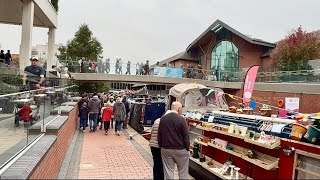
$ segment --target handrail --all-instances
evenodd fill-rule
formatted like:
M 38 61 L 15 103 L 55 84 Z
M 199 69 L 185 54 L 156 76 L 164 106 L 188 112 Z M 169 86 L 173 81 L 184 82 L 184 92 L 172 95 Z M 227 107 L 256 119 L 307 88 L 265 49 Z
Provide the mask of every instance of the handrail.
M 21 92 L 13 93 L 2 95 L 0 95 L 0 98 L 11 96 L 19 95 L 28 93 L 33 92 L 43 91 L 39 89 L 40 90 L 30 90 Z M 61 90 L 67 89 L 78 86 L 79 85 L 70 85 L 72 86 L 62 87 L 56 87 L 60 89 L 58 90 L 63 89 Z
M 2 174 L 14 163 L 24 154 L 35 144 L 46 134 L 44 133 L 41 134 L 34 139 L 33 141 L 18 152 L 2 165 L 0 167 L 0 175 Z

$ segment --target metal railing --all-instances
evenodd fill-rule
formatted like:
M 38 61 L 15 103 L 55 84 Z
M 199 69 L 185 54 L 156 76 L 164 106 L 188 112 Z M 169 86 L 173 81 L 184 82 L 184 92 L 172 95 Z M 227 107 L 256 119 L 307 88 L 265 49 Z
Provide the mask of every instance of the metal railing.
M 320 69 L 311 70 L 307 70 L 301 69 L 293 71 L 279 71 L 281 70 L 267 71 L 262 69 L 258 72 L 256 82 L 263 82 L 267 83 L 272 82 L 277 82 L 281 83 L 284 82 L 307 83 L 320 83 Z M 103 63 L 96 63 L 95 66 L 89 66 L 89 63 L 87 63 L 82 66 L 75 64 L 67 67 L 71 73 L 94 73 L 113 74 L 144 75 L 153 75 L 154 69 L 150 69 L 150 66 L 148 73 L 146 72 L 148 69 L 141 67 L 131 63 L 129 67 L 126 63 L 115 64 L 117 63 L 111 63 L 107 64 Z M 243 82 L 246 72 L 247 71 L 240 71 L 236 69 L 222 70 L 219 71 L 195 68 L 191 68 L 183 67 L 183 73 L 182 77 L 185 78 L 200 79 L 213 81 L 236 82 Z M 175 68 L 180 68 L 179 66 Z

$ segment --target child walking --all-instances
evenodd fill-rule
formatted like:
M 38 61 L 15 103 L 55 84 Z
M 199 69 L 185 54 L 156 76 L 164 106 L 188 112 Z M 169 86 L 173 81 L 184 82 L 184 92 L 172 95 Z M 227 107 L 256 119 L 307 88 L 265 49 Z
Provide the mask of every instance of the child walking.
M 105 108 L 102 109 L 102 121 L 104 125 L 105 134 L 108 135 L 108 131 L 110 124 L 111 118 L 113 114 L 113 111 L 110 103 L 107 103 Z
M 80 129 L 83 133 L 83 129 L 84 131 L 87 123 L 89 111 L 89 107 L 88 109 L 87 104 L 86 102 L 83 102 L 82 106 L 79 111 L 80 123 Z

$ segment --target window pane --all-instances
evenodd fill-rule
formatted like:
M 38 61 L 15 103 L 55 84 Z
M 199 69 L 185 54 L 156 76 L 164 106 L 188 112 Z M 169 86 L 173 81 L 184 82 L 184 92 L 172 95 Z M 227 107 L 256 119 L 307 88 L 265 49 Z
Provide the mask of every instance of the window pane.
M 218 65 L 222 73 L 221 75 L 224 76 L 228 76 L 228 78 L 236 78 L 234 73 L 238 72 L 239 68 L 239 54 L 238 49 L 232 42 L 226 41 L 221 41 L 212 49 L 211 58 L 211 70 L 214 71 Z M 232 77 L 229 76 L 231 75 Z

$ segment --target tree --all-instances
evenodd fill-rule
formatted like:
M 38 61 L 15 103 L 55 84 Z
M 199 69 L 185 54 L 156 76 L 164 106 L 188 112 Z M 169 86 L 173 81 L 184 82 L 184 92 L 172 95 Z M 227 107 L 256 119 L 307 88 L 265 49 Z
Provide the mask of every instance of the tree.
M 93 83 L 95 82 L 79 82 L 77 91 L 80 93 L 85 93 L 102 92 L 108 92 L 110 87 L 110 83 L 106 82 L 103 83 L 99 82 Z
M 58 2 L 59 0 L 51 0 L 51 4 L 52 4 L 56 11 L 57 13 L 59 9 Z
M 84 57 L 87 59 L 93 60 L 97 60 L 97 57 L 102 54 L 103 50 L 101 43 L 96 39 L 97 38 L 92 37 L 92 33 L 87 24 L 82 24 L 79 28 L 79 30 L 75 33 L 75 37 L 70 41 L 67 42 L 67 56 L 74 60 Z
M 60 53 L 60 55 L 57 55 L 57 58 L 60 60 L 67 60 L 67 47 L 63 45 L 61 45 L 61 47 L 60 45 L 58 49 Z
M 272 61 L 273 59 L 274 66 L 279 68 L 279 70 L 291 71 L 298 70 L 308 70 L 313 68 L 308 64 L 309 59 L 310 60 L 316 59 L 320 58 L 320 37 L 319 33 L 315 32 L 309 33 L 303 30 L 301 26 L 297 30 L 293 30 L 290 34 L 280 41 L 277 44 L 276 48 L 272 51 L 271 55 Z

